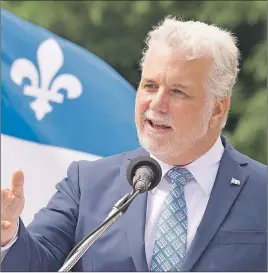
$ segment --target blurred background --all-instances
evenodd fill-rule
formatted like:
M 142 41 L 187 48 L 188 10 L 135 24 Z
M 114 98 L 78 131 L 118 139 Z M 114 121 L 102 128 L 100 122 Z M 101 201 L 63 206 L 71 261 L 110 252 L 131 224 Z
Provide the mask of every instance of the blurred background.
M 241 52 L 241 61 L 239 78 L 234 90 L 231 109 L 227 126 L 223 132 L 235 147 L 243 153 L 263 163 L 267 162 L 266 134 L 267 114 L 266 110 L 267 104 L 266 86 L 267 68 L 267 55 L 266 51 L 267 45 L 267 24 L 266 1 L 52 1 L 2 1 L 2 8 L 7 9 L 22 18 L 47 29 L 54 33 L 87 49 L 106 61 L 118 72 L 136 89 L 140 78 L 139 62 L 144 44 L 144 38 L 149 30 L 167 15 L 179 16 L 185 20 L 200 20 L 207 23 L 211 23 L 230 30 L 238 37 L 238 45 Z

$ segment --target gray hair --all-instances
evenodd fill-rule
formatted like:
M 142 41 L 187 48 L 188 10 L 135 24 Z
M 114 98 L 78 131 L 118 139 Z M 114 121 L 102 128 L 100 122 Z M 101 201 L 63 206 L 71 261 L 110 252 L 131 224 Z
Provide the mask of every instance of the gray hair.
M 197 21 L 183 21 L 170 16 L 168 16 L 157 26 L 152 29 L 148 34 L 146 38 L 146 44 L 140 64 L 142 69 L 145 60 L 153 49 L 160 46 L 167 46 L 173 50 L 186 52 L 185 59 L 190 60 L 199 58 L 206 54 L 212 57 L 212 65 L 211 70 L 204 84 L 204 88 L 217 98 L 222 98 L 225 96 L 231 96 L 233 87 L 235 84 L 239 70 L 239 62 L 240 54 L 236 45 L 237 41 L 236 37 L 231 32 L 212 25 Z M 222 125 L 222 129 L 225 125 L 227 120 L 227 114 Z

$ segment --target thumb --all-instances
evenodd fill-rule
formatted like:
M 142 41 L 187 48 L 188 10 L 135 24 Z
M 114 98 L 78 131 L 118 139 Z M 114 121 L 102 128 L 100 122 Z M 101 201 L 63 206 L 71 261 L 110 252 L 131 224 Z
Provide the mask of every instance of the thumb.
M 14 195 L 18 197 L 23 197 L 24 195 L 24 191 L 23 187 L 24 183 L 24 176 L 22 170 L 17 170 L 13 173 L 12 180 L 12 186 L 11 190 Z

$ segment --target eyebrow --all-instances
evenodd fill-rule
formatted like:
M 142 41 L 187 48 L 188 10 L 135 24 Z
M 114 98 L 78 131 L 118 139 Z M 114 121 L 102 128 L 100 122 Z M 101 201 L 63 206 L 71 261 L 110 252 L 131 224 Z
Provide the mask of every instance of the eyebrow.
M 155 83 L 157 82 L 153 80 L 148 78 L 145 78 L 141 81 L 145 81 L 149 83 Z
M 186 85 L 178 84 L 174 84 L 170 86 L 174 87 L 185 88 L 189 87 Z
M 177 84 L 172 84 L 171 87 L 185 88 L 189 87 L 187 85 Z M 154 80 L 149 78 L 145 78 L 144 77 L 143 82 L 154 83 L 158 83 Z

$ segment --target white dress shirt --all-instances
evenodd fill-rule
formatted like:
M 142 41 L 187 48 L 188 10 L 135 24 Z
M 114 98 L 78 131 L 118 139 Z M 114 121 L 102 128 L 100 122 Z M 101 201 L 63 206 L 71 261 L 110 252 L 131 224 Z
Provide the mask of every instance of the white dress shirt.
M 187 182 L 184 187 L 184 193 L 186 202 L 188 219 L 187 238 L 187 246 L 186 250 L 188 249 L 195 235 L 197 229 L 204 214 L 214 183 L 219 166 L 220 161 L 223 154 L 224 150 L 220 137 L 219 137 L 216 142 L 208 152 L 193 162 L 183 167 L 187 168 L 191 172 L 195 179 Z M 172 186 L 170 181 L 164 176 L 174 166 L 163 163 L 153 156 L 151 155 L 160 165 L 162 170 L 162 179 L 157 187 L 148 193 L 146 218 L 145 233 L 145 249 L 147 262 L 149 269 L 150 269 L 158 220 L 162 209 L 164 201 L 168 194 Z
M 184 192 L 186 201 L 188 221 L 187 238 L 187 249 L 188 249 L 193 239 L 199 224 L 204 214 L 215 179 L 218 169 L 220 160 L 223 154 L 224 148 L 219 137 L 213 147 L 205 154 L 190 164 L 185 167 L 191 172 L 195 179 L 186 183 L 184 187 Z M 148 193 L 145 232 L 145 248 L 147 263 L 150 269 L 155 237 L 158 219 L 160 215 L 164 200 L 165 200 L 171 187 L 171 183 L 164 176 L 173 166 L 163 163 L 153 156 L 151 156 L 159 162 L 162 170 L 162 179 L 159 185 L 153 190 Z M 16 242 L 18 235 L 18 225 L 17 227 L 17 231 L 13 238 L 5 247 L 1 247 L 1 262 L 10 248 Z

